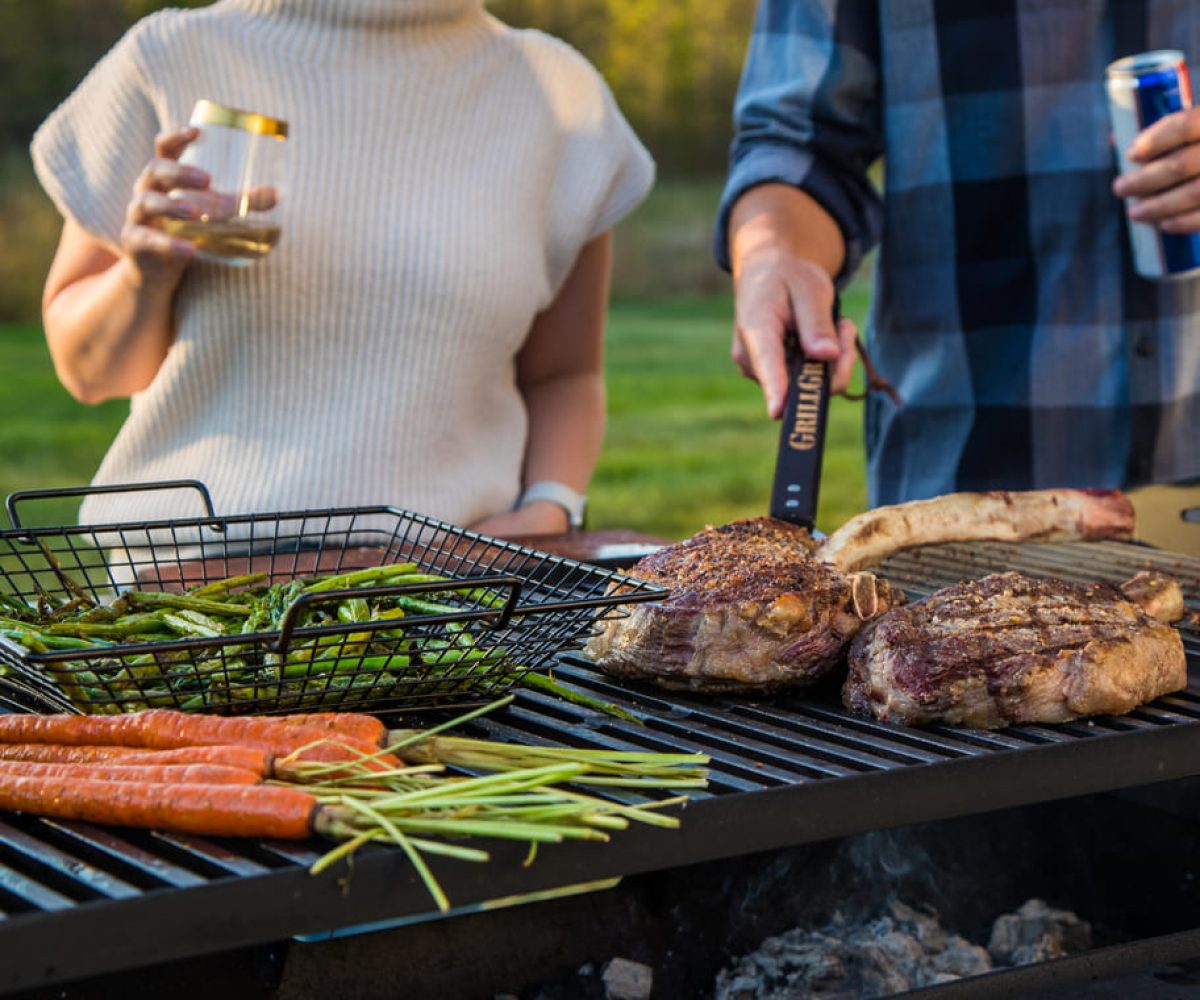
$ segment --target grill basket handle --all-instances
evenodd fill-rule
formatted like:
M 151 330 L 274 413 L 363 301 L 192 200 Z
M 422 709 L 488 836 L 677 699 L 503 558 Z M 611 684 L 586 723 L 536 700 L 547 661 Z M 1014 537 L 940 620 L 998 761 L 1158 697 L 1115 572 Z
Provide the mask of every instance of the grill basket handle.
M 195 480 L 171 480 L 141 483 L 79 486 L 15 491 L 6 497 L 7 514 L 12 528 L 18 530 L 23 528 L 17 512 L 17 504 L 23 501 L 32 500 L 130 492 L 142 492 L 177 489 L 192 489 L 198 492 L 202 498 L 207 515 L 213 519 L 217 517 L 208 488 L 202 482 Z M 224 526 L 212 525 L 213 530 L 222 530 Z
M 443 615 L 416 615 L 409 619 L 364 621 L 345 624 L 345 632 L 392 630 L 412 621 L 428 622 L 473 620 L 498 615 L 491 628 L 502 628 L 509 623 L 520 596 L 522 582 L 519 577 L 508 575 L 493 575 L 454 580 L 361 587 L 301 594 L 287 607 L 280 625 L 278 641 L 270 648 L 272 652 L 286 656 L 298 615 L 302 609 L 310 605 L 359 598 L 384 597 L 415 593 L 425 593 L 486 587 L 507 588 L 509 592 L 503 608 L 479 611 L 465 609 Z

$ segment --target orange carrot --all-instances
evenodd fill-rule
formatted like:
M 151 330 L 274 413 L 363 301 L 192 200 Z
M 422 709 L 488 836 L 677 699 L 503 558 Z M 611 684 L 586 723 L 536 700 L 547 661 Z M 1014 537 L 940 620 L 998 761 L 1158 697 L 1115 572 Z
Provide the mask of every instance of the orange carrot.
M 0 761 L 0 781 L 5 781 L 12 777 L 38 777 L 52 779 L 90 779 L 112 781 L 171 782 L 198 784 L 234 784 L 247 785 L 262 782 L 262 776 L 250 770 L 219 765 L 191 764 L 145 765 L 125 765 L 117 763 L 84 764 L 78 763 L 47 763 L 24 761 Z
M 48 743 L 0 743 L 0 761 L 25 761 L 47 763 L 78 763 L 83 764 L 116 763 L 124 765 L 216 764 L 249 770 L 264 777 L 272 775 L 272 756 L 262 751 L 240 746 L 215 746 L 187 747 L 168 750 L 156 750 L 132 747 L 83 745 L 71 746 Z
M 151 828 L 203 835 L 265 837 L 296 839 L 306 838 L 326 825 L 316 799 L 308 793 L 291 787 L 264 785 L 245 786 L 123 782 L 84 779 L 76 781 L 30 777 L 16 777 L 0 782 L 0 809 L 15 810 L 37 815 L 106 824 Z
M 115 745 L 160 749 L 169 749 L 190 746 L 235 744 L 255 748 L 277 756 L 299 755 L 299 759 L 325 761 L 351 761 L 378 753 L 380 746 L 310 726 L 286 725 L 267 717 L 228 717 L 190 714 L 164 709 L 153 709 L 125 715 L 109 716 L 46 715 L 0 715 L 0 742 L 51 743 L 74 745 Z M 384 755 L 381 766 L 401 767 L 396 758 Z
M 381 720 L 367 714 L 346 712 L 323 712 L 276 716 L 259 716 L 259 718 L 271 719 L 285 725 L 309 726 L 352 737 L 377 746 L 383 746 L 388 736 L 388 729 Z

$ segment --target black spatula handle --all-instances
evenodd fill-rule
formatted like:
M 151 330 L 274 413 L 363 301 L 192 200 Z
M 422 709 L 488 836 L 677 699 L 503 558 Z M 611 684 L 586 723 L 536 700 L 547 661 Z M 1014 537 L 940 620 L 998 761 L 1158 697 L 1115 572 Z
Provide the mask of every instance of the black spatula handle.
M 787 350 L 789 385 L 782 421 L 770 510 L 771 516 L 797 524 L 812 530 L 815 521 L 827 425 L 831 370 L 830 363 L 804 357 L 797 335 L 791 333 Z M 833 309 L 834 331 L 840 318 L 840 302 L 835 294 Z

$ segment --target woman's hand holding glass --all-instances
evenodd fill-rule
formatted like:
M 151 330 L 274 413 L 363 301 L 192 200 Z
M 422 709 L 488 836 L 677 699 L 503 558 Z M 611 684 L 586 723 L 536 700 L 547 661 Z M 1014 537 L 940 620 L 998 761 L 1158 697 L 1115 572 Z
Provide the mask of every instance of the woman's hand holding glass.
M 192 243 L 165 231 L 165 220 L 195 220 L 201 218 L 202 210 L 187 197 L 188 192 L 205 193 L 210 181 L 208 173 L 197 167 L 180 163 L 179 158 L 189 143 L 197 137 L 198 129 L 191 126 L 160 134 L 155 141 L 155 158 L 150 161 L 137 180 L 121 234 L 121 248 L 133 264 L 143 281 L 174 286 L 188 263 L 195 256 L 196 248 Z

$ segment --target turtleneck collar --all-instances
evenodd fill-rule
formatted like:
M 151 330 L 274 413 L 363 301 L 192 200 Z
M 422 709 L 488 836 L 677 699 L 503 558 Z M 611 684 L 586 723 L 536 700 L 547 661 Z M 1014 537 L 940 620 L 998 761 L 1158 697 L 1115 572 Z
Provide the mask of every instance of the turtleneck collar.
M 391 25 L 425 24 L 456 19 L 483 9 L 484 0 L 226 0 L 231 4 L 261 15 L 317 20 L 341 24 L 383 27 Z

